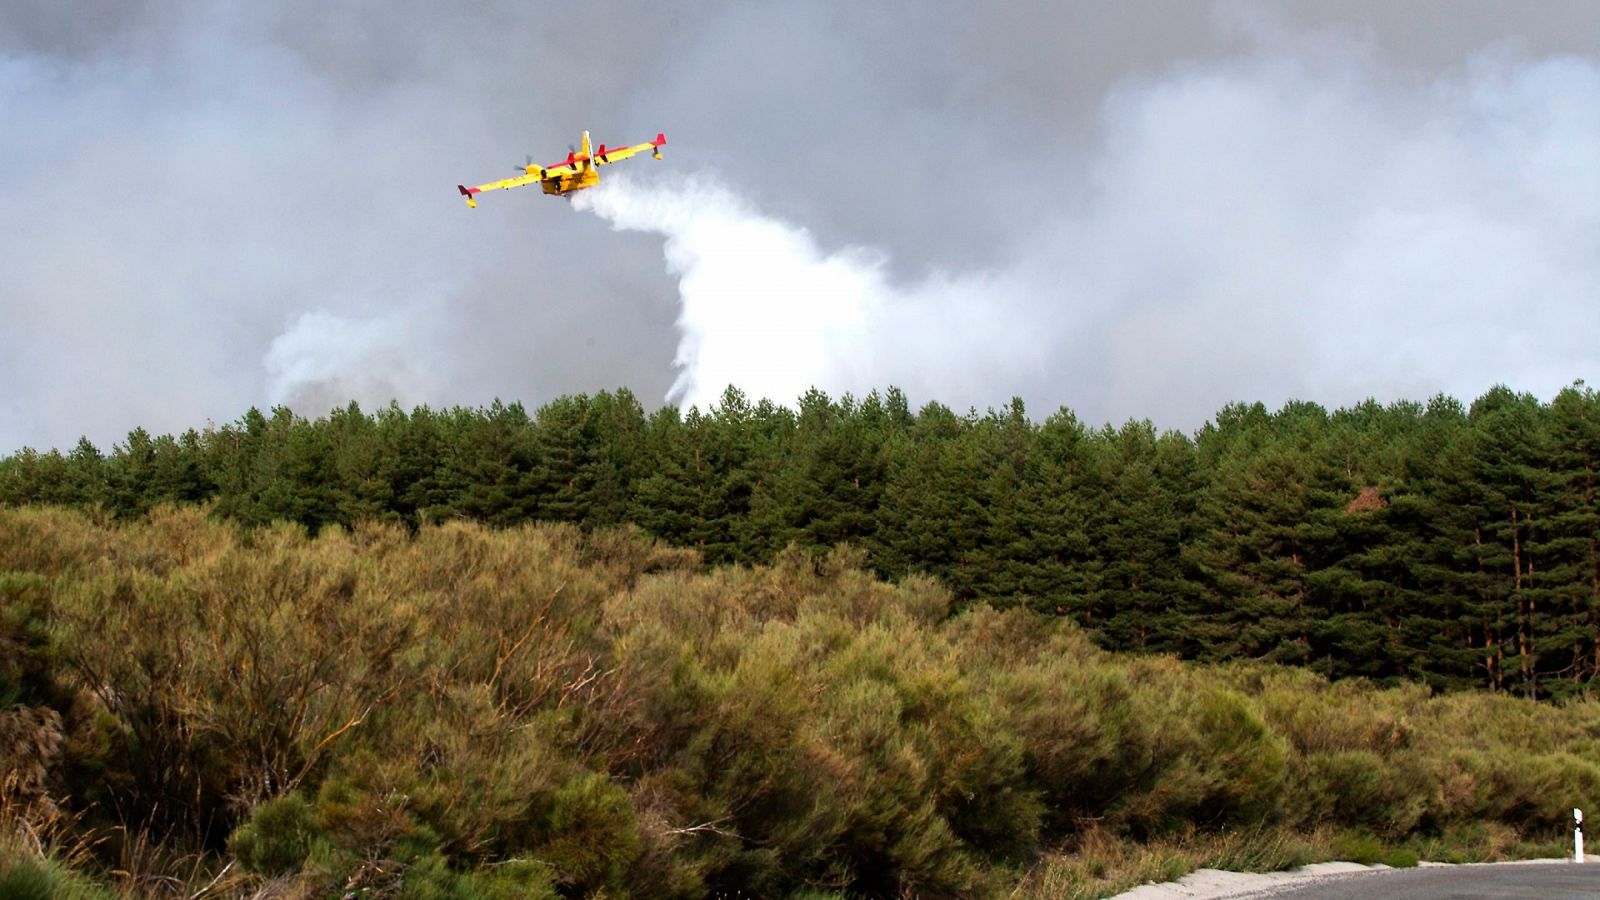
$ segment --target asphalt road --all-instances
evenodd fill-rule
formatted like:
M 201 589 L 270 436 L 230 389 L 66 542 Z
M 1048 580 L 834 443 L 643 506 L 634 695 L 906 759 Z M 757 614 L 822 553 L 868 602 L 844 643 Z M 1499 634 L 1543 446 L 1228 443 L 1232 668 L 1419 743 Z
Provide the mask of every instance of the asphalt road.
M 1387 900 L 1394 897 L 1409 900 L 1587 900 L 1600 899 L 1600 864 L 1552 863 L 1506 865 L 1429 867 L 1334 876 L 1305 885 L 1273 892 L 1270 896 L 1287 900 Z

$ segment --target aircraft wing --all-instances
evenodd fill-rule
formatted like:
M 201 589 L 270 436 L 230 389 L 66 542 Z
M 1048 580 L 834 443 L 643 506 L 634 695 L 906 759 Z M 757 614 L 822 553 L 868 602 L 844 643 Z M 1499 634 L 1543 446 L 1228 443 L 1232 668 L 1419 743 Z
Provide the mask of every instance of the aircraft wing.
M 488 190 L 509 189 L 539 182 L 547 178 L 571 171 L 565 164 L 542 170 L 533 166 L 533 172 L 472 187 L 458 185 L 458 189 L 470 207 L 476 207 L 475 195 Z
M 656 140 L 642 143 L 624 148 L 608 149 L 603 146 L 594 155 L 595 160 L 601 164 L 616 162 L 648 150 L 652 152 L 659 157 L 659 148 L 667 143 L 664 134 L 658 134 Z

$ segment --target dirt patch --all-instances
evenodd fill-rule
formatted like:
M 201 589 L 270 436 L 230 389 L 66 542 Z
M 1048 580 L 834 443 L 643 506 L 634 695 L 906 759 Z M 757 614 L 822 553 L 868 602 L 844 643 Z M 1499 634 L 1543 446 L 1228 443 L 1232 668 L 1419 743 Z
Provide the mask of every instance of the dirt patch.
M 1344 510 L 1346 514 L 1372 511 L 1388 507 L 1388 503 L 1382 496 L 1378 488 L 1374 486 L 1363 487 L 1353 500 L 1348 503 Z

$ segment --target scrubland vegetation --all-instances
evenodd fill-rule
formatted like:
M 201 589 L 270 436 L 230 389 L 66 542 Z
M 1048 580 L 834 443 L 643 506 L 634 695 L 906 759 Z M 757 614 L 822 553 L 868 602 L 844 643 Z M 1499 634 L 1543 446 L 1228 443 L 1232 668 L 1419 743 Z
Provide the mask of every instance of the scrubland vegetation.
M 0 892 L 13 896 L 512 897 L 565 896 L 1095 896 L 1206 864 L 1259 869 L 1338 856 L 1405 862 L 1555 852 L 1571 807 L 1600 799 L 1600 703 L 1578 697 L 1547 703 L 1498 694 L 1377 686 L 1259 662 L 1214 665 L 1102 651 L 1070 620 L 1028 609 L 954 604 L 949 588 L 921 574 L 882 582 L 853 549 L 781 549 L 770 565 L 706 567 L 696 551 L 668 548 L 636 530 L 541 524 L 494 529 L 474 523 L 329 525 L 314 537 L 295 523 L 250 527 L 193 507 L 160 506 L 124 521 L 51 507 L 0 507 L 0 724 L 5 740 Z

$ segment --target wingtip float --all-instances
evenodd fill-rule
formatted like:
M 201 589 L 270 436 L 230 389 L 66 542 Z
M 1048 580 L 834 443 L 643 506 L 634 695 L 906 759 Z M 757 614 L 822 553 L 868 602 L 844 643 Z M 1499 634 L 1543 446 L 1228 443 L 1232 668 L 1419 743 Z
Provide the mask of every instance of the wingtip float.
M 581 147 L 570 150 L 565 160 L 546 166 L 531 163 L 518 167 L 524 173 L 518 176 L 475 186 L 457 185 L 469 208 L 478 206 L 474 196 L 486 190 L 509 189 L 539 182 L 544 194 L 560 196 L 599 184 L 598 166 L 617 162 L 648 150 L 655 159 L 662 159 L 661 149 L 667 142 L 664 133 L 658 133 L 653 140 L 630 146 L 609 149 L 602 142 L 597 149 L 591 150 L 589 132 L 582 133 Z

